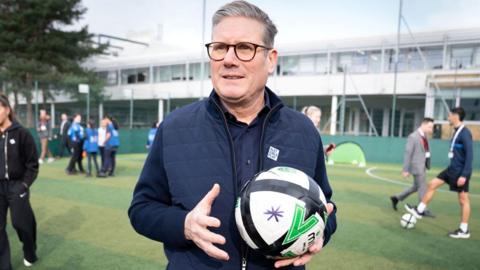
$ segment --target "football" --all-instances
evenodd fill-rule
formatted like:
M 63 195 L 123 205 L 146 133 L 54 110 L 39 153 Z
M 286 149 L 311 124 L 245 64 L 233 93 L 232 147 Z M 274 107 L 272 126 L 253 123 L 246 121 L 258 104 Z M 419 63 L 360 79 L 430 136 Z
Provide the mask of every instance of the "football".
M 325 196 L 316 182 L 302 171 L 288 167 L 275 167 L 258 174 L 244 186 L 235 206 L 235 217 L 237 226 L 241 236 L 249 247 L 271 258 L 288 257 L 295 257 L 307 252 L 309 247 L 318 239 L 322 239 L 327 217 Z
M 412 214 L 408 213 L 405 213 L 401 218 L 400 223 L 402 227 L 406 229 L 410 229 L 414 228 L 415 225 L 417 220 Z

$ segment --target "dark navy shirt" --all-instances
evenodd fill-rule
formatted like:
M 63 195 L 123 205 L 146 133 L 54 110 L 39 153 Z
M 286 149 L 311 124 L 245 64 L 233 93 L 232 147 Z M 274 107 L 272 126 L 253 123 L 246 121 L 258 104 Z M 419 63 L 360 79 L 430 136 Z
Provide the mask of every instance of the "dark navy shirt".
M 473 149 L 473 142 L 471 133 L 468 128 L 464 127 L 460 132 L 455 141 L 453 147 L 453 157 L 450 161 L 449 169 L 465 177 L 469 178 L 472 173 Z M 457 132 L 458 128 L 455 128 L 454 134 Z
M 220 101 L 218 95 L 214 95 L 215 100 L 219 103 L 224 113 L 227 120 L 228 128 L 232 137 L 234 146 L 236 167 L 237 173 L 237 178 L 240 183 L 236 183 L 241 187 L 257 173 L 259 169 L 259 153 L 262 128 L 266 116 L 271 109 L 269 97 L 266 93 L 264 95 L 265 105 L 254 120 L 249 125 L 245 123 L 238 121 L 235 116 L 226 109 Z

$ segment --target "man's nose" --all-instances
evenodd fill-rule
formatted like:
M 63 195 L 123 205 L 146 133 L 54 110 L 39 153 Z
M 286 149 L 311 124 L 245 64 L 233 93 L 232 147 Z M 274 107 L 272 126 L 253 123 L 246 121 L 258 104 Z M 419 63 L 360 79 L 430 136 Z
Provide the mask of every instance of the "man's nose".
M 238 60 L 236 56 L 235 51 L 233 46 L 230 46 L 227 50 L 224 60 L 224 64 L 227 65 L 231 65 L 235 64 Z

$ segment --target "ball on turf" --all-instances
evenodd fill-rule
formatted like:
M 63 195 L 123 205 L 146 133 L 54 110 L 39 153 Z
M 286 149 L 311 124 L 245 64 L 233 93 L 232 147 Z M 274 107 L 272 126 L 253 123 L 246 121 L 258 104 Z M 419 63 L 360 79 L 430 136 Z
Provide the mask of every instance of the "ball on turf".
M 402 227 L 406 229 L 410 229 L 414 228 L 415 225 L 417 221 L 416 217 L 409 213 L 405 213 L 401 218 L 400 223 Z
M 325 196 L 316 182 L 302 171 L 288 167 L 276 167 L 256 175 L 243 189 L 235 206 L 235 217 L 237 226 L 241 236 L 249 247 L 256 250 L 270 258 L 287 257 L 295 257 L 308 251 L 309 247 L 318 239 L 323 239 L 323 233 L 327 217 Z

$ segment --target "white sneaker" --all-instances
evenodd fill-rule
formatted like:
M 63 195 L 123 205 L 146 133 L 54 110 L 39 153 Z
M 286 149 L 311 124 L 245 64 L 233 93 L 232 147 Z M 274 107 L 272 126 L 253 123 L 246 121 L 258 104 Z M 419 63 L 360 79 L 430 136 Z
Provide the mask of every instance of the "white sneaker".
M 26 267 L 30 267 L 34 264 L 32 263 L 31 263 L 24 258 L 23 261 L 23 262 Z
M 43 164 L 43 159 L 39 159 L 38 162 L 39 164 Z
M 48 157 L 47 162 L 50 163 L 54 162 L 55 159 L 53 158 L 49 158 Z
M 457 239 L 461 238 L 462 239 L 466 239 L 470 238 L 470 232 L 468 231 L 465 232 L 460 229 L 458 229 L 454 231 L 449 233 L 449 237 L 453 238 L 457 238 Z

